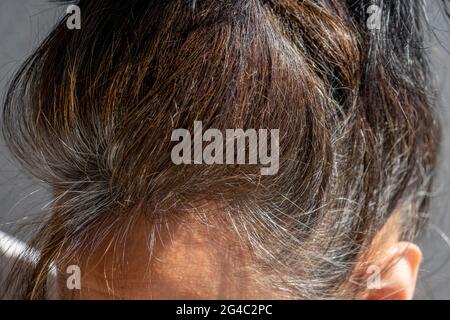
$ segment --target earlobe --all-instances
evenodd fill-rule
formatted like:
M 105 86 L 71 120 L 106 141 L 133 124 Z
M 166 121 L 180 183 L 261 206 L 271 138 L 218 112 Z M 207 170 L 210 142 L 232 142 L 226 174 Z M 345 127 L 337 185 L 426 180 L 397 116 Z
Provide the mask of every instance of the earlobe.
M 389 262 L 383 267 L 385 271 L 381 273 L 380 286 L 377 288 L 370 289 L 368 299 L 373 300 L 410 300 L 413 298 L 419 269 L 422 258 L 422 252 L 418 246 L 409 242 L 398 242 L 387 250 L 384 255 L 383 260 Z

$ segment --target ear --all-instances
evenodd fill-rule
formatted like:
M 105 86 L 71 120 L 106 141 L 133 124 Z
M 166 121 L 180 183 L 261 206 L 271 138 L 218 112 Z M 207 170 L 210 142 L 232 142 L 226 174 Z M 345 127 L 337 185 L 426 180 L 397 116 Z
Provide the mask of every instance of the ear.
M 368 299 L 373 300 L 411 300 L 413 297 L 415 289 L 419 267 L 422 259 L 422 253 L 419 247 L 412 243 L 408 242 L 399 242 L 382 253 L 384 264 L 381 268 L 385 270 L 379 274 L 379 287 L 369 288 Z

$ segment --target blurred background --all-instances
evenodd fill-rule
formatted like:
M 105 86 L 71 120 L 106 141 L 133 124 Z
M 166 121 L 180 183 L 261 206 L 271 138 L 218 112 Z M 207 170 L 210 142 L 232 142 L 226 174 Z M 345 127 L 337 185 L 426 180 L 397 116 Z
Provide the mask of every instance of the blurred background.
M 436 82 L 441 104 L 439 111 L 440 119 L 443 126 L 443 139 L 441 159 L 430 213 L 432 218 L 425 232 L 417 241 L 421 246 L 424 252 L 424 262 L 421 269 L 419 284 L 416 293 L 416 299 L 443 299 L 450 300 L 450 26 L 444 23 L 443 15 L 436 9 L 434 0 L 429 0 L 429 18 L 432 24 L 432 30 L 438 38 L 429 41 L 426 48 L 432 58 L 433 71 L 436 77 Z M 6 86 L 14 73 L 20 65 L 39 44 L 65 12 L 65 7 L 56 5 L 47 0 L 0 0 L 0 101 L 3 101 Z M 18 225 L 27 223 L 33 215 L 37 214 L 46 207 L 50 200 L 49 193 L 45 186 L 40 184 L 24 174 L 16 164 L 4 146 L 4 142 L 0 140 L 0 231 L 10 232 Z M 2 269 L 0 265 L 0 278 Z

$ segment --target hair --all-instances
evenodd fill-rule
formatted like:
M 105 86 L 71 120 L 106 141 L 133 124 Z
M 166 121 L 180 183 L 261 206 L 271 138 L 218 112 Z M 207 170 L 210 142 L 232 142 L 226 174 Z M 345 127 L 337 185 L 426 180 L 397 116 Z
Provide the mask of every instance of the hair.
M 439 124 L 434 115 L 434 99 L 424 45 L 427 27 L 424 1 L 314 0 L 198 0 L 128 0 L 81 0 L 82 30 L 68 30 L 65 17 L 20 69 L 9 87 L 3 109 L 3 133 L 8 147 L 28 172 L 50 186 L 54 193 L 53 206 L 30 246 L 42 252 L 39 260 L 29 273 L 14 269 L 9 286 L 20 298 L 39 299 L 46 297 L 46 278 L 52 263 L 98 245 L 113 230 L 115 239 L 126 236 L 127 227 L 140 214 L 152 222 L 198 214 L 201 202 L 214 203 L 221 208 L 226 221 L 218 230 L 236 228 L 236 233 L 254 256 L 258 268 L 271 277 L 272 285 L 296 298 L 355 298 L 363 289 L 349 279 L 368 252 L 374 238 L 393 215 L 400 210 L 402 239 L 410 239 L 423 224 L 440 142 Z M 280 129 L 280 165 L 277 175 L 263 176 L 256 165 L 175 165 L 171 160 L 171 133 L 176 128 L 192 128 L 195 120 L 201 120 L 205 128 Z M 375 4 L 382 9 L 380 28 L 371 29 L 367 27 L 368 8 Z

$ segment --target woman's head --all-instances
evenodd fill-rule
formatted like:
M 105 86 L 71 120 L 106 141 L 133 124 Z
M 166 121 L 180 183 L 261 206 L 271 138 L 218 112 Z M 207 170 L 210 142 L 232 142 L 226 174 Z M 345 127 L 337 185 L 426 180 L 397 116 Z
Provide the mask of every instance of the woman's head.
M 423 1 L 253 0 L 146 1 L 80 0 L 82 20 L 81 30 L 69 30 L 63 20 L 28 60 L 13 81 L 7 96 L 3 117 L 3 132 L 12 152 L 32 174 L 52 187 L 55 199 L 51 214 L 32 244 L 43 253 L 35 268 L 25 278 L 24 297 L 37 298 L 45 295 L 45 281 L 50 265 L 80 264 L 84 273 L 115 268 L 122 278 L 133 272 L 151 273 L 145 286 L 151 292 L 151 283 L 163 283 L 156 294 L 166 297 L 197 297 L 177 290 L 178 283 L 191 283 L 194 291 L 203 292 L 189 274 L 227 275 L 228 286 L 217 283 L 216 292 L 232 292 L 224 297 L 258 297 L 249 293 L 241 295 L 243 283 L 264 297 L 327 298 L 370 297 L 365 282 L 366 269 L 374 263 L 389 265 L 395 273 L 396 264 L 381 262 L 380 252 L 391 258 L 405 259 L 414 281 L 419 258 L 416 247 L 398 242 L 410 239 L 422 223 L 439 143 L 439 127 L 433 112 L 426 57 L 423 48 L 425 34 Z M 201 121 L 204 129 L 279 130 L 279 168 L 275 175 L 262 175 L 258 165 L 233 164 L 174 164 L 170 155 L 176 143 L 171 139 L 174 130 L 181 127 L 193 132 L 195 121 Z M 388 252 L 392 246 L 404 249 L 402 257 Z M 380 14 L 379 24 L 367 24 L 374 13 Z

